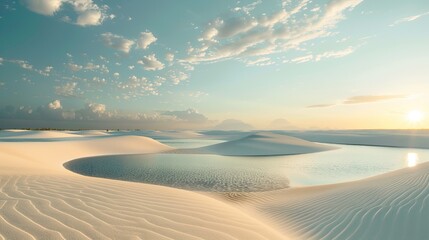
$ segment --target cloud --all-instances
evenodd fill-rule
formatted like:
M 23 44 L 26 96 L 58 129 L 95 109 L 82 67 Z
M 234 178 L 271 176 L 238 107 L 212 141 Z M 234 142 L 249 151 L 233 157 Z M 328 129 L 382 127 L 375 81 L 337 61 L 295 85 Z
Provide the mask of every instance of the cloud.
M 88 107 L 93 113 L 102 114 L 104 114 L 106 111 L 106 106 L 103 104 L 94 103 L 90 103 L 89 102 Z
M 108 67 L 104 64 L 98 65 L 100 64 L 95 64 L 92 62 L 88 62 L 83 68 L 83 69 L 91 71 L 97 71 L 104 74 L 109 73 L 109 71 Z
M 169 78 L 175 86 L 176 85 L 180 84 L 183 81 L 187 80 L 189 77 L 189 75 L 187 73 L 179 71 L 180 72 L 172 71 L 169 74 Z
M 191 92 L 187 95 L 194 98 L 198 98 L 204 96 L 208 96 L 209 94 L 205 92 L 199 91 L 195 91 L 197 92 Z
M 214 127 L 213 128 L 213 129 L 220 130 L 239 130 L 243 131 L 252 130 L 253 128 L 254 127 L 249 124 L 242 122 L 244 121 L 233 119 L 226 119 L 219 124 Z
M 18 65 L 22 68 L 28 70 L 33 70 L 33 65 L 31 65 L 28 61 L 22 60 L 9 60 L 9 62 L 14 63 Z
M 335 58 L 339 58 L 344 57 L 354 52 L 356 48 L 351 47 L 347 47 L 346 49 L 335 51 L 327 51 L 323 53 L 315 55 L 311 54 L 291 59 L 290 62 L 295 63 L 304 63 L 312 61 L 316 62 L 324 59 Z
M 404 99 L 410 97 L 409 95 L 400 94 L 398 95 L 367 95 L 353 96 L 346 99 L 341 102 L 341 104 L 346 104 L 346 105 L 350 104 L 354 104 L 371 103 L 390 100 L 397 99 Z M 319 108 L 330 107 L 338 105 L 339 104 L 315 104 L 317 105 L 312 105 L 306 107 L 308 108 Z
M 54 100 L 54 101 L 48 104 L 48 106 L 49 108 L 54 110 L 58 109 L 62 109 L 61 103 L 60 100 Z
M 3 64 L 4 59 L 0 57 L 0 65 L 4 65 Z
M 108 17 L 106 12 L 109 7 L 105 6 L 100 7 L 91 0 L 24 0 L 24 4 L 30 11 L 47 16 L 52 16 L 63 9 L 64 4 L 70 5 L 76 14 L 77 16 L 74 23 L 69 16 L 63 16 L 62 19 L 67 22 L 71 22 L 77 25 L 84 26 L 90 26 L 99 25 Z
M 161 70 L 166 66 L 156 58 L 155 54 L 150 54 L 152 55 L 144 56 L 143 59 L 138 61 L 138 65 L 139 64 L 143 65 L 144 69 L 150 71 Z
M 108 111 L 106 105 L 99 103 L 88 103 L 82 108 L 74 110 L 59 108 L 54 109 L 49 107 L 51 105 L 44 106 L 40 106 L 36 108 L 21 106 L 20 107 L 8 106 L 0 107 L 0 128 L 48 128 L 83 129 L 149 129 L 153 130 L 160 129 L 186 129 L 205 128 L 212 123 L 204 115 L 193 109 L 184 110 L 141 113 L 125 112 L 116 110 L 112 111 Z
M 338 22 L 344 19 L 344 12 L 351 10 L 363 1 L 361 0 L 333 0 L 327 3 L 324 8 L 319 11 L 312 11 L 309 5 L 313 3 L 308 0 L 304 0 L 294 6 L 290 6 L 292 1 L 284 1 L 283 7 L 279 11 L 268 14 L 263 14 L 259 16 L 251 16 L 240 11 L 235 11 L 235 15 L 222 18 L 217 18 L 209 23 L 198 40 L 198 43 L 188 49 L 188 57 L 184 60 L 192 63 L 209 62 L 213 62 L 231 59 L 245 59 L 250 57 L 265 56 L 275 53 L 281 53 L 298 47 L 303 43 L 330 35 L 332 30 Z M 299 15 L 299 21 L 296 20 Z
M 52 73 L 50 72 L 54 69 L 53 68 L 52 66 L 48 66 L 44 68 L 46 69 L 42 70 L 47 73 Z
M 317 105 L 312 105 L 306 107 L 308 108 L 322 108 L 334 106 L 337 104 L 315 104 Z
M 235 11 L 241 11 L 248 15 L 256 8 L 256 6 L 262 3 L 262 0 L 259 0 L 254 2 L 241 7 L 236 7 L 232 10 Z
M 60 96 L 64 96 L 68 97 L 72 96 L 76 96 L 77 94 L 76 90 L 77 84 L 76 82 L 70 82 L 63 85 L 55 87 L 55 93 Z
M 403 99 L 408 97 L 408 95 L 366 95 L 362 96 L 354 96 L 347 99 L 343 101 L 343 104 L 354 104 L 367 103 L 383 101 L 395 99 Z
M 314 59 L 313 55 L 309 54 L 311 55 L 307 55 L 295 58 L 291 60 L 291 62 L 296 63 L 303 63 L 308 62 Z
M 157 38 L 151 32 L 147 31 L 145 32 L 141 32 L 140 35 L 139 39 L 137 41 L 137 48 L 143 49 L 147 49 L 149 45 L 150 45 L 155 42 L 156 42 Z
M 356 48 L 350 47 L 347 48 L 342 50 L 336 51 L 328 51 L 321 54 L 319 54 L 315 57 L 315 61 L 319 61 L 323 59 L 330 58 L 339 58 L 344 57 L 354 52 Z
M 91 10 L 90 11 L 86 11 L 80 14 L 77 19 L 76 22 L 76 24 L 83 26 L 92 25 L 99 25 L 101 22 L 103 17 L 101 11 Z
M 7 62 L 15 64 L 22 68 L 26 70 L 35 72 L 44 76 L 49 76 L 53 68 L 52 66 L 48 66 L 43 69 L 38 69 L 36 68 L 26 60 L 20 60 L 6 59 L 0 58 L 0 65 L 4 64 L 3 63 L 3 62 Z
M 101 34 L 105 46 L 112 48 L 125 53 L 129 53 L 130 49 L 131 49 L 135 42 L 132 40 L 127 39 L 121 36 L 114 34 L 110 32 L 106 32 L 106 33 Z
M 182 111 L 166 111 L 161 113 L 161 115 L 166 116 L 170 116 L 177 120 L 181 121 L 194 122 L 204 122 L 208 121 L 208 118 L 194 109 L 190 108 L 189 109 Z
M 81 65 L 76 64 L 72 63 L 68 63 L 67 65 L 70 70 L 74 72 L 76 72 L 82 70 L 83 66 Z
M 174 56 L 175 58 L 174 54 L 170 53 L 168 53 L 165 55 L 165 59 L 167 62 L 171 62 L 170 63 L 174 61 Z M 1 65 L 1 60 L 0 63 Z
M 247 66 L 266 66 L 274 64 L 274 61 L 270 60 L 272 59 L 268 57 L 263 57 L 252 60 L 245 61 Z
M 27 8 L 32 11 L 39 14 L 51 16 L 60 9 L 61 5 L 63 4 L 64 0 L 25 0 L 24 2 Z
M 129 77 L 128 81 L 121 81 L 117 83 L 117 87 L 120 89 L 125 90 L 126 92 L 123 96 L 124 99 L 134 98 L 143 96 L 152 95 L 158 95 L 158 87 L 162 86 L 163 79 L 160 78 L 154 81 L 151 81 L 145 77 L 140 77 L 140 78 L 134 75 Z
M 429 15 L 429 12 L 426 12 L 421 14 L 405 17 L 400 19 L 389 25 L 390 26 L 392 27 L 402 23 L 414 21 L 424 16 Z

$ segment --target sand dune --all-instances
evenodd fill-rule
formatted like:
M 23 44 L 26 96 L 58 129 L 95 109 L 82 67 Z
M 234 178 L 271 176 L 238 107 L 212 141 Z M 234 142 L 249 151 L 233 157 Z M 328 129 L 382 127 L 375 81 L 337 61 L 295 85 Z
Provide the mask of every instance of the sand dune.
M 261 193 L 242 193 L 223 195 L 222 198 L 234 204 L 242 207 L 250 211 L 256 211 L 284 233 L 297 239 L 391 239 L 412 239 L 419 240 L 429 238 L 429 230 L 426 226 L 429 221 L 429 162 L 413 168 L 409 168 L 354 182 L 316 187 L 297 188 Z
M 105 138 L 76 140 L 48 142 L 0 142 L 0 155 L 2 158 L 0 162 L 0 174 L 20 174 L 24 173 L 33 174 L 37 171 L 37 173 L 47 173 L 52 174 L 56 173 L 63 174 L 69 174 L 71 173 L 63 168 L 63 163 L 70 160 L 87 156 L 123 154 L 146 153 L 153 153 L 171 150 L 172 148 L 158 142 L 150 138 L 135 136 L 116 136 Z
M 145 136 L 156 139 L 197 139 L 201 137 L 203 137 L 203 135 L 195 131 L 175 131 L 172 130 L 168 131 L 141 131 L 140 133 L 144 136 Z
M 427 130 L 350 130 L 348 131 L 345 130 L 341 131 L 308 131 L 302 132 L 298 131 L 290 132 L 285 132 L 285 134 L 311 141 L 329 143 L 375 146 L 397 147 L 412 148 L 429 148 L 429 135 Z
M 83 130 L 81 131 L 68 131 L 69 133 L 81 136 L 104 136 L 109 135 L 109 132 L 107 132 L 104 130 Z
M 300 154 L 324 151 L 335 149 L 334 147 L 324 145 L 307 141 L 293 137 L 286 136 L 286 135 L 267 132 L 262 132 L 260 133 L 254 133 L 239 139 L 190 150 L 184 151 L 185 152 L 205 153 L 214 154 L 234 156 L 256 156 L 279 155 Z
M 87 177 L 75 174 L 64 169 L 62 164 L 71 159 L 88 156 L 129 153 L 150 153 L 166 151 L 172 149 L 150 138 L 133 136 L 118 136 L 84 140 L 76 140 L 56 142 L 0 142 L 0 239 L 285 239 L 278 232 L 243 212 L 224 203 L 197 193 L 171 188 L 153 185 Z
M 279 234 L 238 210 L 219 201 L 195 193 L 151 185 L 76 176 L 28 176 L 4 176 L 0 176 L 0 233 L 4 239 L 156 239 L 283 239 Z
M 51 142 L 37 141 L 0 142 L 0 239 L 287 239 L 429 239 L 429 230 L 426 226 L 429 221 L 429 163 L 423 164 L 354 182 L 313 187 L 294 188 L 267 192 L 203 194 L 161 186 L 81 176 L 64 169 L 62 165 L 71 159 L 101 155 L 167 152 L 173 149 L 147 137 L 126 135 L 106 136 L 100 138 L 86 137 Z M 287 154 L 326 150 L 325 146 L 278 134 L 262 133 L 200 149 L 207 149 L 207 153 L 232 154 L 254 153 Z M 28 134 L 44 138 L 49 137 L 56 138 L 62 135 L 57 132 L 39 133 L 29 133 L 25 131 L 7 131 L 10 137 Z
M 71 134 L 71 133 L 63 131 L 43 131 L 21 130 L 3 130 L 1 131 L 0 132 L 0 141 L 2 137 L 3 138 L 10 139 L 14 138 L 23 139 L 37 139 L 56 138 L 63 138 L 80 137 L 80 135 Z

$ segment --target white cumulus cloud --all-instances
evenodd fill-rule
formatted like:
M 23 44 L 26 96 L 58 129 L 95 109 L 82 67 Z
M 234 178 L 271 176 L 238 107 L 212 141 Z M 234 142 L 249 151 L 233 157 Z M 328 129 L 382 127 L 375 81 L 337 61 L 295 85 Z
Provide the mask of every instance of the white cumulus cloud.
M 88 107 L 93 113 L 102 114 L 106 112 L 106 105 L 102 104 L 94 103 L 90 103 L 89 102 Z
M 70 5 L 76 14 L 77 16 L 75 21 L 72 21 L 69 16 L 63 16 L 62 18 L 64 21 L 73 23 L 82 26 L 90 26 L 99 25 L 108 17 L 107 12 L 108 7 L 104 6 L 100 7 L 91 0 L 24 0 L 24 4 L 29 10 L 42 15 L 51 16 L 62 10 L 64 4 Z
M 49 16 L 54 14 L 55 12 L 59 10 L 61 6 L 64 1 L 62 0 L 25 0 L 24 3 L 25 3 L 27 8 L 32 11 L 38 13 L 38 14 L 47 15 Z
M 174 60 L 174 56 L 175 58 L 174 54 L 170 53 L 167 53 L 165 56 L 165 60 L 168 62 L 173 62 Z
M 108 47 L 121 51 L 125 53 L 129 53 L 130 49 L 131 49 L 135 42 L 132 40 L 127 39 L 121 36 L 114 34 L 110 32 L 106 32 L 106 33 L 101 34 L 104 44 Z
M 155 54 L 150 54 L 152 55 L 144 56 L 143 59 L 138 61 L 139 64 L 142 64 L 145 70 L 153 71 L 157 70 L 161 70 L 166 66 L 156 58 Z
M 82 70 L 83 66 L 81 65 L 76 64 L 72 63 L 68 63 L 67 65 L 70 70 L 74 72 L 76 72 Z
M 54 110 L 61 109 L 62 109 L 61 103 L 60 100 L 54 100 L 54 101 L 48 104 L 48 106 L 49 108 Z
M 55 93 L 60 96 L 67 96 L 65 97 L 75 96 L 77 95 L 76 91 L 77 83 L 75 82 L 71 82 L 60 86 L 57 86 L 55 89 Z
M 137 48 L 146 49 L 153 43 L 156 42 L 157 38 L 151 32 L 147 31 L 145 32 L 141 32 L 140 35 L 139 39 L 137 41 Z

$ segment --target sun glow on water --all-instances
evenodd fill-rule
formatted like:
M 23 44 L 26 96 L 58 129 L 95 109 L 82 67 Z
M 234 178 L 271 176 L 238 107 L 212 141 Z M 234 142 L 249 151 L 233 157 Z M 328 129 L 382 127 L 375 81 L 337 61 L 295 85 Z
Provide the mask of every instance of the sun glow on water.
M 418 158 L 418 154 L 411 152 L 407 154 L 407 166 L 409 167 L 413 167 L 417 165 Z

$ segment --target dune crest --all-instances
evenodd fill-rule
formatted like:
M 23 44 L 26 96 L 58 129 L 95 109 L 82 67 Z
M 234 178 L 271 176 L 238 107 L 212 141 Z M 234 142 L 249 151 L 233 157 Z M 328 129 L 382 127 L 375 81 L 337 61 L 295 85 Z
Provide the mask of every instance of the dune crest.
M 199 148 L 192 150 L 198 153 L 216 154 L 234 156 L 258 156 L 281 155 L 286 155 L 310 153 L 330 150 L 337 149 L 334 147 L 311 142 L 297 138 L 270 132 L 261 132 L 249 135 L 239 139 L 221 143 Z
M 1 138 L 10 139 L 36 139 L 63 138 L 71 138 L 82 137 L 82 136 L 74 134 L 64 131 L 44 131 L 22 130 L 17 130 L 11 129 L 13 130 L 4 130 L 0 131 L 0 140 Z

